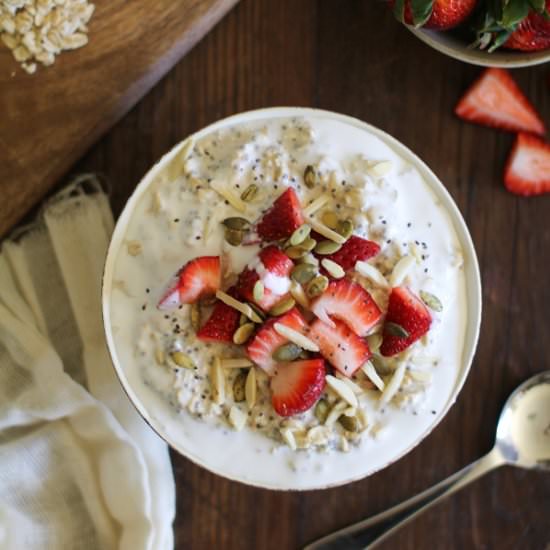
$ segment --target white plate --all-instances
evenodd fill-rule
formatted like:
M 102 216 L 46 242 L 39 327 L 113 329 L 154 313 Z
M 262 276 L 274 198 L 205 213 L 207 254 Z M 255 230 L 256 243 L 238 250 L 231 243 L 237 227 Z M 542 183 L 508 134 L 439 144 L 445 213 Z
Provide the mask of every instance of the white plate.
M 470 235 L 458 208 L 442 184 L 428 167 L 406 147 L 384 132 L 359 120 L 347 116 L 320 110 L 301 108 L 273 108 L 242 113 L 217 122 L 193 135 L 197 139 L 211 132 L 233 125 L 274 118 L 302 117 L 307 118 L 320 117 L 339 122 L 375 136 L 418 171 L 449 215 L 463 250 L 466 293 L 467 323 L 461 364 L 458 368 L 455 384 L 447 398 L 442 397 L 438 413 L 430 416 L 423 431 L 417 439 L 403 434 L 402 440 L 384 446 L 375 441 L 367 460 L 352 453 L 338 453 L 338 467 L 323 472 L 323 457 L 321 453 L 315 457 L 320 469 L 318 475 L 301 476 L 299 472 L 292 472 L 288 465 L 290 454 L 281 455 L 280 451 L 273 453 L 274 442 L 263 435 L 246 430 L 239 432 L 215 429 L 185 413 L 176 416 L 176 412 L 154 392 L 148 388 L 122 364 L 117 351 L 111 325 L 111 295 L 116 255 L 124 240 L 126 228 L 132 212 L 149 185 L 179 151 L 181 143 L 172 149 L 143 178 L 128 201 L 118 221 L 111 241 L 105 266 L 102 295 L 102 304 L 106 338 L 116 372 L 125 391 L 139 412 L 152 428 L 178 452 L 211 471 L 230 479 L 270 489 L 295 490 L 317 489 L 340 485 L 365 477 L 395 461 L 416 446 L 441 420 L 455 401 L 468 373 L 477 343 L 481 316 L 481 290 L 478 263 Z M 290 449 L 283 448 L 284 453 L 291 453 Z M 251 462 L 259 466 L 250 469 Z

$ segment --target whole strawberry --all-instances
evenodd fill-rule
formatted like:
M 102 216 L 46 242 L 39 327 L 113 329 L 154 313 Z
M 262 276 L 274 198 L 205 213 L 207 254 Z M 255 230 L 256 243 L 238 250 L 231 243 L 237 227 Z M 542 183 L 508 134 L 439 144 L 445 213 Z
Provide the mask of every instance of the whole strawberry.
M 417 27 L 422 27 L 440 30 L 450 29 L 456 27 L 467 19 L 472 13 L 479 0 L 388 0 L 397 19 L 402 22 Z

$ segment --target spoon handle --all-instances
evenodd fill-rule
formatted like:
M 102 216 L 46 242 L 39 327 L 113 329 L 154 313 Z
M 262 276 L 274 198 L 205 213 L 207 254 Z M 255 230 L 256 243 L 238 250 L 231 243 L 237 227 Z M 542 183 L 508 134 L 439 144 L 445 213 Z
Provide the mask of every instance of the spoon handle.
M 371 548 L 389 536 L 399 528 L 430 507 L 491 470 L 500 466 L 507 462 L 496 447 L 486 455 L 428 489 L 385 511 L 335 532 L 316 541 L 306 546 L 304 550 L 361 550 Z

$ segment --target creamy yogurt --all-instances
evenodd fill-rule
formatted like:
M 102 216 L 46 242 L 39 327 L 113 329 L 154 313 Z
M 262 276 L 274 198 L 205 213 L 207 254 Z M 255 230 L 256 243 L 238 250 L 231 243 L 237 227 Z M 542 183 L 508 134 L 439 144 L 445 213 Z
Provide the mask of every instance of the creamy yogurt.
M 175 447 L 207 468 L 246 482 L 277 488 L 308 488 L 326 486 L 361 477 L 400 456 L 428 432 L 448 407 L 464 377 L 463 352 L 467 314 L 463 250 L 449 215 L 415 166 L 379 137 L 357 125 L 325 113 L 312 111 L 305 117 L 278 116 L 276 111 L 262 118 L 260 114 L 243 123 L 223 122 L 178 146 L 150 172 L 127 207 L 115 236 L 118 240 L 112 270 L 106 272 L 107 322 L 113 334 L 108 338 L 123 383 L 145 418 Z M 312 411 L 289 420 L 279 419 L 270 406 L 268 377 L 257 369 L 259 402 L 249 411 L 244 402 L 236 405 L 248 417 L 245 429 L 236 432 L 227 418 L 231 402 L 231 386 L 238 370 L 226 370 L 227 404 L 213 403 L 209 370 L 214 356 L 244 357 L 244 349 L 201 342 L 194 337 L 187 304 L 172 311 L 160 311 L 156 306 L 171 276 L 186 262 L 200 255 L 221 255 L 228 280 L 249 264 L 256 268 L 267 288 L 280 295 L 288 291 L 287 282 L 267 273 L 257 259 L 258 245 L 233 247 L 224 241 L 221 220 L 238 215 L 253 221 L 289 186 L 295 189 L 304 207 L 324 193 L 330 197 L 329 207 L 340 217 L 353 219 L 356 234 L 378 242 L 382 252 L 370 261 L 391 282 L 394 267 L 406 255 L 414 259 L 404 281 L 416 294 L 422 289 L 436 295 L 443 304 L 443 311 L 433 314 L 434 321 L 426 338 L 392 360 L 375 357 L 375 365 L 388 384 L 399 365 L 404 365 L 405 375 L 399 389 L 389 402 L 381 405 L 380 394 L 362 373 L 355 380 L 364 391 L 357 395 L 368 427 L 359 435 L 347 434 L 337 425 L 319 445 L 311 444 L 305 449 L 292 449 L 281 435 L 281 430 L 294 430 L 299 442 L 304 428 L 318 425 Z M 223 196 L 238 197 L 252 183 L 260 188 L 256 200 L 246 203 L 242 213 Z M 386 306 L 388 289 L 356 274 L 383 310 Z M 170 350 L 182 350 L 193 359 L 196 369 L 179 368 L 166 357 Z M 312 190 L 304 185 L 303 176 L 306 165 L 314 165 L 321 178 Z

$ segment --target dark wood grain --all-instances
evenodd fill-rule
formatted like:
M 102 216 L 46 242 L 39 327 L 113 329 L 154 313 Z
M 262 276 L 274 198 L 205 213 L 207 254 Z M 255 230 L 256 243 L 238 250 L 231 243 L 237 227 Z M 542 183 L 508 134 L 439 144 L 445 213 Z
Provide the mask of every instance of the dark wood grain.
M 30 205 L 36 203 L 105 130 L 130 109 L 174 64 L 187 51 L 235 4 L 236 0 L 113 0 L 96 2 L 96 11 L 90 23 L 90 42 L 85 48 L 59 56 L 55 64 L 47 69 L 39 69 L 36 75 L 28 75 L 20 69 L 7 48 L 0 47 L 0 111 L 2 115 L 0 127 L 0 236 L 24 214 Z
M 478 253 L 482 272 L 484 308 L 482 331 L 475 363 L 456 405 L 433 434 L 402 460 L 370 478 L 345 487 L 324 491 L 300 493 L 277 493 L 247 487 L 216 477 L 173 453 L 178 495 L 176 527 L 177 548 L 242 550 L 295 549 L 317 537 L 383 509 L 440 480 L 487 451 L 492 444 L 496 419 L 506 395 L 523 379 L 550 366 L 550 287 L 547 274 L 550 263 L 550 196 L 526 200 L 512 196 L 501 186 L 503 164 L 513 136 L 460 122 L 451 113 L 458 96 L 480 71 L 434 52 L 393 21 L 382 2 L 369 0 L 245 0 L 78 164 L 74 169 L 105 172 L 113 187 L 113 203 L 117 212 L 148 167 L 173 144 L 210 121 L 242 110 L 275 105 L 309 105 L 335 110 L 359 117 L 386 130 L 417 152 L 436 172 L 456 200 L 469 225 Z M 505 468 L 486 477 L 417 519 L 380 548 L 414 550 L 452 549 L 545 550 L 550 546 L 550 475 Z M 548 124 L 550 117 L 549 68 L 544 66 L 512 72 Z

